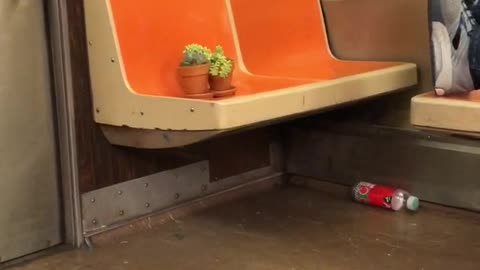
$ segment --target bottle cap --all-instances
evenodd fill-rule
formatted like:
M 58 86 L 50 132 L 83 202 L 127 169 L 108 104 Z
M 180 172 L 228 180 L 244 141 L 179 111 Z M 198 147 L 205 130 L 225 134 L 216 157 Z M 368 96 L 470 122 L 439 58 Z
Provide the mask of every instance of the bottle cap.
M 418 198 L 414 196 L 410 196 L 407 200 L 407 204 L 406 205 L 408 210 L 416 211 L 419 207 L 419 203 L 420 203 Z

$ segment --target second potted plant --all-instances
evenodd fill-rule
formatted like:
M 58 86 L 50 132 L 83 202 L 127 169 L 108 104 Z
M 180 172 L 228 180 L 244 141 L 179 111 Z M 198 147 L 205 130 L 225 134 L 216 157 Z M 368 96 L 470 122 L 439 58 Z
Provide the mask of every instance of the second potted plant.
M 234 66 L 233 60 L 225 56 L 223 48 L 220 46 L 216 46 L 215 51 L 210 57 L 209 80 L 210 87 L 215 97 L 222 97 L 234 95 L 236 90 L 232 83 L 232 78 Z

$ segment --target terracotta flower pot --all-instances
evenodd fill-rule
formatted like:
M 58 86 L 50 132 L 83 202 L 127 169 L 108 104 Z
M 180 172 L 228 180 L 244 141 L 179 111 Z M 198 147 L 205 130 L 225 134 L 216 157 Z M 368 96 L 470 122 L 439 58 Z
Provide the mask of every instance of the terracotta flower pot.
M 232 74 L 230 74 L 227 78 L 223 78 L 219 76 L 210 76 L 209 79 L 210 86 L 212 91 L 220 91 L 227 90 L 232 88 Z
M 184 91 L 186 97 L 203 97 L 207 95 L 211 94 L 209 90 L 209 70 L 210 64 L 206 64 L 202 65 L 186 66 L 181 66 L 177 69 L 180 76 L 180 84 Z
M 236 91 L 236 89 L 232 84 L 232 74 L 230 74 L 227 78 L 223 78 L 218 76 L 210 76 L 209 80 L 211 89 L 213 92 L 213 96 L 218 98 L 221 97 L 225 97 L 234 95 Z

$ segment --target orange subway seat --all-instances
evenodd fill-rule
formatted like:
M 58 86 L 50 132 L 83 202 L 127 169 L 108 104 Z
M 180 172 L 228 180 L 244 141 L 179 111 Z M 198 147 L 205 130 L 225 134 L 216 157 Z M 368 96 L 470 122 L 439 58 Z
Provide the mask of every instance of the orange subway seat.
M 382 62 L 348 61 L 339 60 L 334 57 L 330 50 L 322 12 L 319 0 L 284 0 L 280 1 L 260 0 L 228 0 L 231 4 L 243 60 L 248 70 L 255 74 L 286 77 L 305 78 L 317 80 L 330 80 L 395 66 L 399 63 Z
M 225 0 L 193 0 L 171 1 L 145 0 L 140 1 L 110 0 L 111 8 L 124 67 L 128 82 L 133 90 L 139 94 L 162 96 L 180 97 L 184 95 L 177 81 L 176 68 L 180 63 L 184 46 L 190 43 L 199 43 L 213 49 L 217 44 L 223 46 L 226 54 L 236 62 L 238 61 L 230 22 Z M 234 74 L 234 84 L 238 87 L 237 96 L 247 95 L 310 83 L 312 80 L 305 80 L 281 78 L 270 78 L 248 74 L 237 65 Z

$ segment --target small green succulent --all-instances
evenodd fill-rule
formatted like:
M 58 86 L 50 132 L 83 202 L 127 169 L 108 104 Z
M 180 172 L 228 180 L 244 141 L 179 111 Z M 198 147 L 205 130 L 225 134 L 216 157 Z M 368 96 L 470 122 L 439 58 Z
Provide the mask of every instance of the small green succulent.
M 218 76 L 223 78 L 227 78 L 231 73 L 233 68 L 233 64 L 232 60 L 228 58 L 224 55 L 224 51 L 222 47 L 220 46 L 216 46 L 215 52 L 211 55 L 210 60 L 211 65 L 210 68 L 209 73 L 213 76 Z
M 186 46 L 183 52 L 184 57 L 180 65 L 183 66 L 187 66 L 200 65 L 209 63 L 212 56 L 212 52 L 206 47 L 198 44 L 193 43 Z

